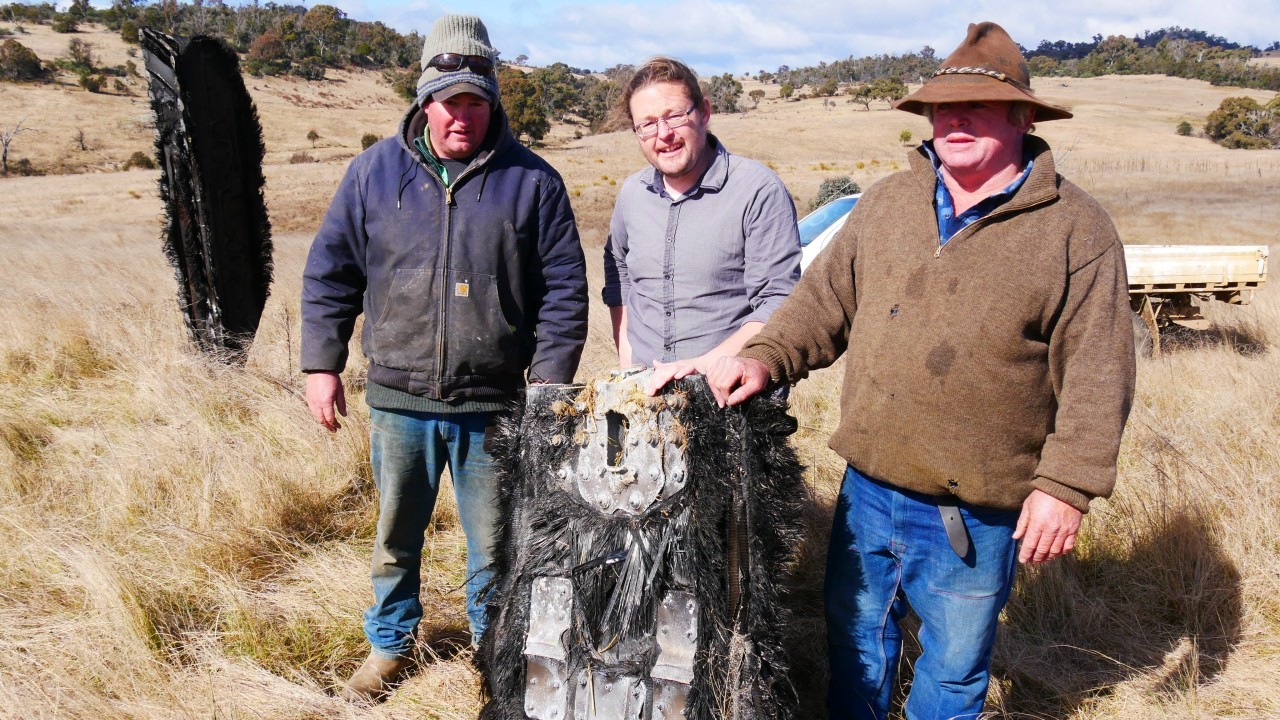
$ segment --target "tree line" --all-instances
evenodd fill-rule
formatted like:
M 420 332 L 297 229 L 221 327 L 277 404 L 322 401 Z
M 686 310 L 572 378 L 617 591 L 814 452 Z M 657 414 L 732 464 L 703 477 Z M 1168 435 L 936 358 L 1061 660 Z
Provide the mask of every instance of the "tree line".
M 1214 85 L 1226 85 L 1280 91 L 1280 70 L 1248 64 L 1263 51 L 1250 46 L 1242 46 L 1207 32 L 1176 27 L 1147 31 L 1132 37 L 1095 35 L 1090 42 L 1043 41 L 1032 51 L 1020 46 L 1033 76 L 1088 77 L 1112 74 L 1157 74 L 1207 81 Z M 782 64 L 775 72 L 760 70 L 756 77 L 763 82 L 782 85 L 822 87 L 870 84 L 881 78 L 892 78 L 904 83 L 918 83 L 932 75 L 941 63 L 933 47 L 925 46 L 920 52 L 897 55 L 880 55 L 840 60 L 797 69 Z M 1280 41 L 1274 41 L 1265 50 L 1280 50 Z
M 194 0 L 186 5 L 173 0 L 148 3 L 131 0 L 114 0 L 109 8 L 93 8 L 87 0 L 73 0 L 64 12 L 51 3 L 0 5 L 0 19 L 16 24 L 46 24 L 57 32 L 74 33 L 84 23 L 97 23 L 120 33 L 124 42 L 137 44 L 139 30 L 144 27 L 179 36 L 210 35 L 220 37 L 245 57 L 244 69 L 251 74 L 292 74 L 312 79 L 324 78 L 324 68 L 359 67 L 398 69 L 416 67 L 424 38 L 416 33 L 402 34 L 382 23 L 351 20 L 342 10 L 330 5 L 305 6 L 271 3 L 233 7 L 220 0 Z

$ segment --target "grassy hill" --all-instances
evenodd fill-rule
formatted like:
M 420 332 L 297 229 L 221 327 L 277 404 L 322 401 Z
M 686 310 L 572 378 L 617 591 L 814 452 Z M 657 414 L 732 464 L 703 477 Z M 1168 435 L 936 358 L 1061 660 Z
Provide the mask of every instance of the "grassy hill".
M 0 546 L 0 718 L 233 718 L 474 717 L 478 704 L 462 608 L 463 542 L 452 500 L 442 500 L 426 550 L 422 668 L 383 708 L 358 710 L 326 695 L 365 653 L 358 616 L 369 600 L 367 574 L 375 511 L 367 457 L 367 414 L 357 391 L 343 431 L 329 436 L 306 413 L 297 366 L 299 275 L 311 235 L 363 133 L 392 133 L 405 106 L 374 74 L 330 72 L 326 81 L 248 78 L 267 135 L 267 199 L 276 231 L 276 280 L 259 335 L 243 371 L 212 364 L 189 348 L 176 304 L 173 274 L 162 257 L 155 171 L 117 171 L 133 151 L 151 151 L 144 85 L 129 78 L 132 96 L 89 94 L 64 77 L 52 84 L 0 84 L 0 127 L 26 118 L 10 153 L 51 174 L 0 180 Z M 1280 717 L 1280 476 L 1280 283 L 1272 282 L 1249 307 L 1210 307 L 1211 330 L 1173 337 L 1168 354 L 1140 363 L 1138 395 L 1120 459 L 1117 496 L 1094 505 L 1073 558 L 1023 574 L 1002 626 L 991 707 L 997 717 L 1077 718 Z M 1264 244 L 1279 249 L 1275 203 L 1280 194 L 1280 153 L 1230 150 L 1174 132 L 1182 119 L 1198 127 L 1225 96 L 1259 93 L 1164 77 L 1133 76 L 1039 81 L 1037 92 L 1073 108 L 1077 119 L 1041 125 L 1065 174 L 1104 203 L 1128 243 Z M 803 213 L 822 179 L 847 173 L 864 187 L 905 164 L 901 130 L 928 137 L 924 119 L 885 108 L 777 99 L 775 86 L 763 86 L 768 95 L 754 111 L 713 118 L 712 129 L 732 151 L 769 163 L 786 182 Z M 558 126 L 540 152 L 565 175 L 582 229 L 595 299 L 603 279 L 599 261 L 617 184 L 642 164 L 630 133 L 574 138 L 574 127 Z M 802 569 L 797 645 L 822 647 L 821 609 L 813 605 L 830 505 L 843 466 L 824 444 L 835 423 L 836 368 L 800 384 L 793 396 L 801 456 L 810 466 L 813 530 Z M 582 378 L 613 364 L 607 312 L 595 301 Z M 807 704 L 820 707 L 822 656 L 812 649 L 796 660 Z M 81 34 L 108 65 L 136 61 L 113 33 L 90 28 Z M 67 37 L 34 26 L 18 38 L 47 60 L 66 52 Z M 364 369 L 357 362 L 346 374 L 357 388 Z

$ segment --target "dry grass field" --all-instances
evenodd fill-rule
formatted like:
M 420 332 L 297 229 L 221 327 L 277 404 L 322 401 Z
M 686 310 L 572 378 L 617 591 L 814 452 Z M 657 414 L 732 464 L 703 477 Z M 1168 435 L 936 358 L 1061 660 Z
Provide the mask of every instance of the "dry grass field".
M 0 586 L 0 718 L 473 718 L 478 708 L 478 680 L 464 642 L 462 538 L 451 501 L 443 502 L 427 545 L 421 668 L 387 704 L 371 710 L 350 707 L 327 694 L 365 653 L 358 615 L 369 600 L 367 570 L 375 511 L 367 458 L 367 415 L 358 393 L 341 432 L 325 434 L 305 412 L 297 368 L 299 276 L 310 236 L 363 132 L 391 133 L 404 107 L 375 76 L 334 72 L 326 82 L 249 78 L 268 143 L 267 196 L 276 233 L 276 279 L 259 335 L 243 370 L 224 367 L 192 352 L 177 309 L 173 274 L 162 256 L 156 172 L 116 170 L 131 152 L 152 148 L 143 85 L 132 79 L 133 97 L 88 94 L 71 83 L 0 86 L 0 127 L 26 119 L 10 153 L 59 174 L 0 178 Z M 1073 557 L 1023 575 L 1003 621 L 990 707 L 998 718 L 1280 718 L 1280 282 L 1273 281 L 1248 307 L 1211 307 L 1212 329 L 1172 337 L 1163 356 L 1140 362 L 1138 395 L 1123 446 L 1117 495 L 1095 504 Z M 1064 172 L 1108 207 L 1127 243 L 1263 244 L 1280 251 L 1280 152 L 1230 151 L 1173 131 L 1181 119 L 1198 126 L 1225 96 L 1257 93 L 1156 76 L 1039 82 L 1040 94 L 1073 107 L 1077 118 L 1038 129 L 1054 146 Z M 759 108 L 711 123 L 729 149 L 771 164 L 804 210 L 823 178 L 850 173 L 864 187 L 905 164 L 900 131 L 927 138 L 924 120 L 879 106 L 780 101 L 772 87 Z M 842 466 L 824 444 L 836 419 L 834 370 L 798 385 L 792 403 L 802 429 L 795 437 L 813 489 L 814 534 L 799 573 L 797 643 L 820 645 L 822 625 L 812 606 L 829 506 Z M 617 184 L 641 164 L 631 136 L 619 133 L 576 139 L 562 126 L 540 152 L 566 176 L 578 215 L 597 299 L 603 240 Z M 582 376 L 612 364 L 607 314 L 597 301 Z M 65 53 L 66 37 L 33 27 L 17 38 L 47 59 Z M 92 30 L 81 34 L 110 65 L 130 59 L 114 35 Z M 820 682 L 805 680 L 806 717 L 820 717 Z M 802 678 L 819 677 L 823 659 L 808 652 L 797 661 Z M 290 163 L 296 153 L 309 153 L 317 162 Z M 76 130 L 84 129 L 89 150 L 78 149 Z

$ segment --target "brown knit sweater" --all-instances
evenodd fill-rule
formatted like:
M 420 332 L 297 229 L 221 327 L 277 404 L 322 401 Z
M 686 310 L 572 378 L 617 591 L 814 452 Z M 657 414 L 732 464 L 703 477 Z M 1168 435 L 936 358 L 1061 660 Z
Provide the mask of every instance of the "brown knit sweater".
M 933 205 L 936 175 L 923 149 L 910 156 L 911 169 L 883 179 L 864 194 L 845 227 L 805 273 L 793 293 L 740 355 L 765 362 L 775 382 L 792 384 L 848 352 L 839 423 L 829 446 L 863 473 L 896 486 L 934 495 L 949 493 L 978 506 L 1014 509 L 1035 487 L 1086 512 L 1091 498 L 1111 494 L 1118 448 L 1133 394 L 1135 365 L 1123 248 L 1104 208 L 1076 186 L 1057 175 L 1047 143 L 1027 135 L 1026 147 L 1036 164 L 1023 186 L 1002 206 L 940 245 Z

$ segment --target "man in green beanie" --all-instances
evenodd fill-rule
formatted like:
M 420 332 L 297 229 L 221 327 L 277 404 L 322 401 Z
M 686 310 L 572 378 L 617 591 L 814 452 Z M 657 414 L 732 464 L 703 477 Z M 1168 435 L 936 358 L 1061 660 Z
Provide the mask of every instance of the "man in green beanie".
M 848 462 L 833 525 L 825 582 L 831 680 L 828 700 L 831 720 L 887 718 L 903 641 L 899 622 L 910 608 L 920 617 L 921 654 L 904 711 L 907 719 L 977 719 L 982 713 L 999 613 L 1010 595 L 1017 563 L 1041 563 L 1070 552 L 1089 502 L 1113 490 L 1117 455 L 1134 388 L 1135 362 L 1123 249 L 1107 212 L 1081 189 L 1057 174 L 1049 144 L 1030 134 L 1033 122 L 1071 118 L 1071 112 L 1038 98 L 1030 89 L 1028 67 L 1013 40 L 996 23 L 971 24 L 967 37 L 926 84 L 895 107 L 930 118 L 934 136 L 911 154 L 909 170 L 889 176 L 866 191 L 840 232 L 810 266 L 793 293 L 739 355 L 713 365 L 707 377 L 720 403 L 736 404 L 772 384 L 792 384 L 845 355 L 841 419 L 829 445 Z
M 366 400 L 370 408 L 371 465 L 379 496 L 379 514 L 372 566 L 373 604 L 364 615 L 364 630 L 373 649 L 342 689 L 342 697 L 363 702 L 380 701 L 410 666 L 423 609 L 419 599 L 421 553 L 443 470 L 449 469 L 467 542 L 466 606 L 474 644 L 486 627 L 483 590 L 490 577 L 491 542 L 499 521 L 497 477 L 487 446 L 498 413 L 507 408 L 527 382 L 566 383 L 573 379 L 587 334 L 587 286 L 583 254 L 564 184 L 555 169 L 514 140 L 501 105 L 495 73 L 497 54 L 480 19 L 466 14 L 441 16 L 425 42 L 415 104 L 407 112 L 396 135 L 375 144 L 352 161 L 315 238 L 305 267 L 302 298 L 302 369 L 308 373 L 306 394 L 311 413 L 326 428 L 335 432 L 346 409 L 341 378 L 356 318 L 365 315 L 360 348 L 369 359 Z

